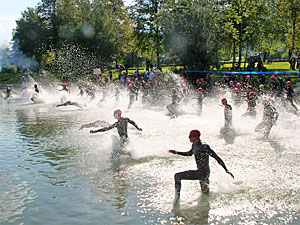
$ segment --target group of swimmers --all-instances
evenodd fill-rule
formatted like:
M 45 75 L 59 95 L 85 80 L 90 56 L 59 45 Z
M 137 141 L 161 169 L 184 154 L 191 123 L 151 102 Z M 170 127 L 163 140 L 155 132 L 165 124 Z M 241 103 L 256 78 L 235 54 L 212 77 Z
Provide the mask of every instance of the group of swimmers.
M 279 116 L 279 113 L 274 105 L 274 101 L 285 102 L 289 102 L 293 108 L 297 111 L 298 109 L 294 102 L 293 97 L 294 92 L 290 78 L 287 75 L 284 83 L 279 76 L 271 76 L 269 86 L 261 77 L 257 83 L 251 76 L 247 76 L 245 82 L 236 82 L 234 76 L 226 77 L 225 75 L 223 87 L 232 92 L 232 101 L 234 106 L 230 105 L 227 98 L 221 98 L 221 102 L 224 107 L 224 126 L 220 131 L 226 133 L 231 131 L 233 125 L 232 120 L 232 111 L 233 107 L 239 107 L 245 99 L 248 105 L 247 111 L 243 116 L 256 116 L 256 101 L 261 100 L 264 108 L 262 121 L 256 126 L 255 131 L 263 131 L 265 137 L 268 137 L 272 127 L 276 122 Z M 177 83 L 164 81 L 157 76 L 154 80 L 147 80 L 142 77 L 126 78 L 127 85 L 114 85 L 114 97 L 117 102 L 124 89 L 129 95 L 129 110 L 140 95 L 144 101 L 152 101 L 156 102 L 165 97 L 164 89 L 171 93 L 171 103 L 165 105 L 172 118 L 178 116 L 178 107 L 180 101 L 186 101 L 186 96 L 196 96 L 197 100 L 197 107 L 201 116 L 203 99 L 212 95 L 213 88 L 211 84 L 211 79 L 209 75 L 195 81 L 196 88 L 189 84 L 183 74 Z M 192 144 L 191 150 L 187 152 L 183 152 L 174 150 L 169 150 L 170 153 L 186 156 L 190 156 L 194 155 L 197 167 L 197 170 L 189 170 L 175 174 L 175 199 L 174 203 L 178 204 L 180 196 L 181 180 L 199 180 L 202 192 L 205 194 L 209 194 L 209 177 L 210 173 L 209 164 L 209 156 L 213 157 L 224 169 L 226 173 L 230 175 L 234 178 L 233 174 L 228 170 L 223 161 L 207 144 L 203 144 L 200 139 L 201 134 L 199 130 L 192 130 L 189 135 L 189 139 Z M 134 121 L 126 117 L 122 117 L 122 111 L 118 109 L 114 111 L 113 116 L 117 121 L 111 125 L 104 121 L 100 120 L 87 124 L 82 125 L 79 129 L 98 127 L 102 128 L 90 130 L 91 134 L 107 131 L 116 128 L 120 138 L 120 142 L 122 146 L 126 146 L 129 140 L 127 130 L 128 123 L 140 131 L 143 130 Z M 86 95 L 90 96 L 90 100 L 95 99 L 96 89 L 93 83 L 88 82 L 85 92 L 82 85 L 79 85 L 79 91 L 78 95 L 82 96 Z M 71 105 L 83 108 L 79 103 L 67 100 L 56 106 L 58 107 Z M 102 100 L 107 97 L 108 84 L 102 84 L 103 97 Z M 70 92 L 68 86 L 65 82 L 60 91 Z M 40 92 L 38 85 L 34 83 L 34 92 L 39 95 Z M 8 84 L 7 89 L 7 97 L 11 97 L 11 90 Z M 283 93 L 287 95 L 283 99 Z
M 190 170 L 182 172 L 176 173 L 174 178 L 175 180 L 175 193 L 174 206 L 178 206 L 180 197 L 181 184 L 181 180 L 199 180 L 201 189 L 203 194 L 209 194 L 209 178 L 210 174 L 209 161 L 209 156 L 213 157 L 224 169 L 226 173 L 230 175 L 234 178 L 233 174 L 228 170 L 223 161 L 207 144 L 203 144 L 200 140 L 200 136 L 201 134 L 199 130 L 192 130 L 189 135 L 190 142 L 192 142 L 192 147 L 190 151 L 186 152 L 182 152 L 174 150 L 169 150 L 168 152 L 184 156 L 190 156 L 194 155 L 197 167 L 197 170 Z M 126 117 L 122 117 L 122 112 L 120 109 L 116 109 L 113 114 L 114 118 L 118 120 L 114 124 L 110 125 L 107 124 L 103 121 L 96 121 L 92 123 L 82 125 L 79 129 L 95 127 L 100 126 L 105 126 L 101 128 L 96 130 L 90 130 L 90 133 L 104 132 L 114 128 L 116 128 L 118 132 L 120 138 L 121 146 L 126 146 L 128 143 L 128 134 L 127 129 L 128 123 L 134 126 L 137 130 L 142 131 L 142 129 L 132 120 Z

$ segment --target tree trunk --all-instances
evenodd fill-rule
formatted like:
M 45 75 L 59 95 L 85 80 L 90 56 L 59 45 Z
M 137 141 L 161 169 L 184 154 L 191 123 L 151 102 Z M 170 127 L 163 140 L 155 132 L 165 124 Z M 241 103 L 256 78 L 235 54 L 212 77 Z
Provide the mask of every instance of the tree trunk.
M 240 10 L 240 15 L 242 19 L 240 23 L 239 38 L 239 57 L 238 62 L 241 67 L 242 57 L 242 50 L 243 34 L 243 25 L 242 27 L 243 21 L 243 10 L 242 1 L 240 0 L 240 7 L 239 12 Z
M 233 50 L 232 55 L 233 59 L 232 64 L 232 68 L 234 68 L 235 64 L 235 52 L 236 54 L 235 46 L 236 48 L 235 43 L 236 43 L 234 39 L 233 42 Z
M 239 54 L 238 58 L 239 56 L 238 62 L 241 67 L 242 57 L 242 42 L 243 44 L 242 35 L 242 26 L 241 24 L 239 39 Z
M 293 13 L 292 24 L 292 42 L 291 53 L 291 57 L 294 57 L 294 53 L 295 41 L 295 36 L 296 24 L 295 26 L 296 22 L 296 19 L 295 14 L 297 13 Z
M 156 45 L 157 61 L 157 68 L 161 67 L 160 66 L 160 40 L 159 33 L 159 29 L 160 28 L 156 27 Z

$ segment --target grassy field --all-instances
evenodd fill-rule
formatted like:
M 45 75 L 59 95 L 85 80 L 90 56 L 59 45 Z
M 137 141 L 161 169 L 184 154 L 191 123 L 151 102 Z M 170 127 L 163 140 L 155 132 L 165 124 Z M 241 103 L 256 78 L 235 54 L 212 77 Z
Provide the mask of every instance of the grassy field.
M 267 63 L 263 65 L 267 68 L 268 73 L 269 72 L 292 72 L 292 71 L 288 62 L 274 62 L 272 63 Z M 223 65 L 220 70 L 223 71 L 228 71 L 228 67 L 229 68 L 233 65 L 230 63 Z M 244 64 L 242 64 L 242 69 L 244 69 Z

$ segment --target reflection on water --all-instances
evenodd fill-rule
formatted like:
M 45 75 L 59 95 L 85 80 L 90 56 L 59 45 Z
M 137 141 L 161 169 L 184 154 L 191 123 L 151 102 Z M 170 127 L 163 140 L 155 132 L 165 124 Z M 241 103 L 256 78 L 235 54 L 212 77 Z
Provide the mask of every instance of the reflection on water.
M 15 177 L 9 176 L 3 176 L 1 171 L 0 176 L 1 181 L 0 184 L 1 188 L 0 197 L 0 221 L 7 221 L 11 223 L 15 222 L 20 218 L 22 218 L 23 211 L 26 209 L 26 205 L 34 201 L 36 197 L 36 192 L 29 187 L 29 183 L 25 181 L 20 180 L 18 177 L 14 176 Z
M 174 217 L 170 219 L 175 222 L 187 224 L 208 224 L 209 215 L 210 207 L 210 196 L 206 195 L 201 195 L 200 198 L 195 201 L 189 206 L 183 209 L 178 208 L 174 210 Z
M 233 113 L 235 134 L 219 134 L 224 121 L 223 108 L 216 105 L 219 99 L 212 99 L 204 104 L 202 116 L 197 115 L 192 102 L 183 106 L 182 114 L 176 118 L 171 119 L 167 116 L 162 106 L 151 107 L 138 102 L 131 110 L 127 110 L 128 98 L 124 96 L 117 107 L 114 103 L 99 106 L 98 102 L 86 104 L 86 99 L 80 102 L 85 108 L 64 107 L 56 108 L 54 100 L 44 104 L 33 104 L 24 99 L 1 102 L 0 153 L 0 223 L 33 224 L 74 224 L 108 224 L 285 224 L 299 224 L 300 200 L 300 174 L 298 134 L 300 122 L 296 115 L 280 116 L 277 126 L 273 127 L 269 139 L 263 139 L 253 130 L 261 119 L 241 117 L 246 107 L 234 108 Z M 181 207 L 173 211 L 174 187 L 174 173 L 195 168 L 194 157 L 181 157 L 168 154 L 167 149 L 176 149 L 180 151 L 188 151 L 191 145 L 187 137 L 188 132 L 196 127 L 202 131 L 202 141 L 210 145 L 222 158 L 231 172 L 235 175 L 235 180 L 231 179 L 215 161 L 211 158 L 211 192 L 209 196 L 201 195 L 198 181 L 182 181 Z M 78 130 L 80 125 L 101 119 L 111 124 L 115 121 L 112 115 L 114 108 L 122 108 L 125 116 L 134 120 L 144 131 L 140 132 L 129 126 L 128 133 L 131 141 L 124 154 L 120 150 L 116 130 L 91 135 L 88 129 Z

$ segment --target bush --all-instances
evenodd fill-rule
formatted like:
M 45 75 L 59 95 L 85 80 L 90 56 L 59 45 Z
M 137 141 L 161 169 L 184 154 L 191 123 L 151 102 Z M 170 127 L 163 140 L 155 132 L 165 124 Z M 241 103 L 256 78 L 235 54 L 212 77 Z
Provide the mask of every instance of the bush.
M 17 71 L 17 67 L 14 65 L 7 65 L 9 66 L 2 67 L 2 68 L 1 72 L 4 73 L 16 73 Z

